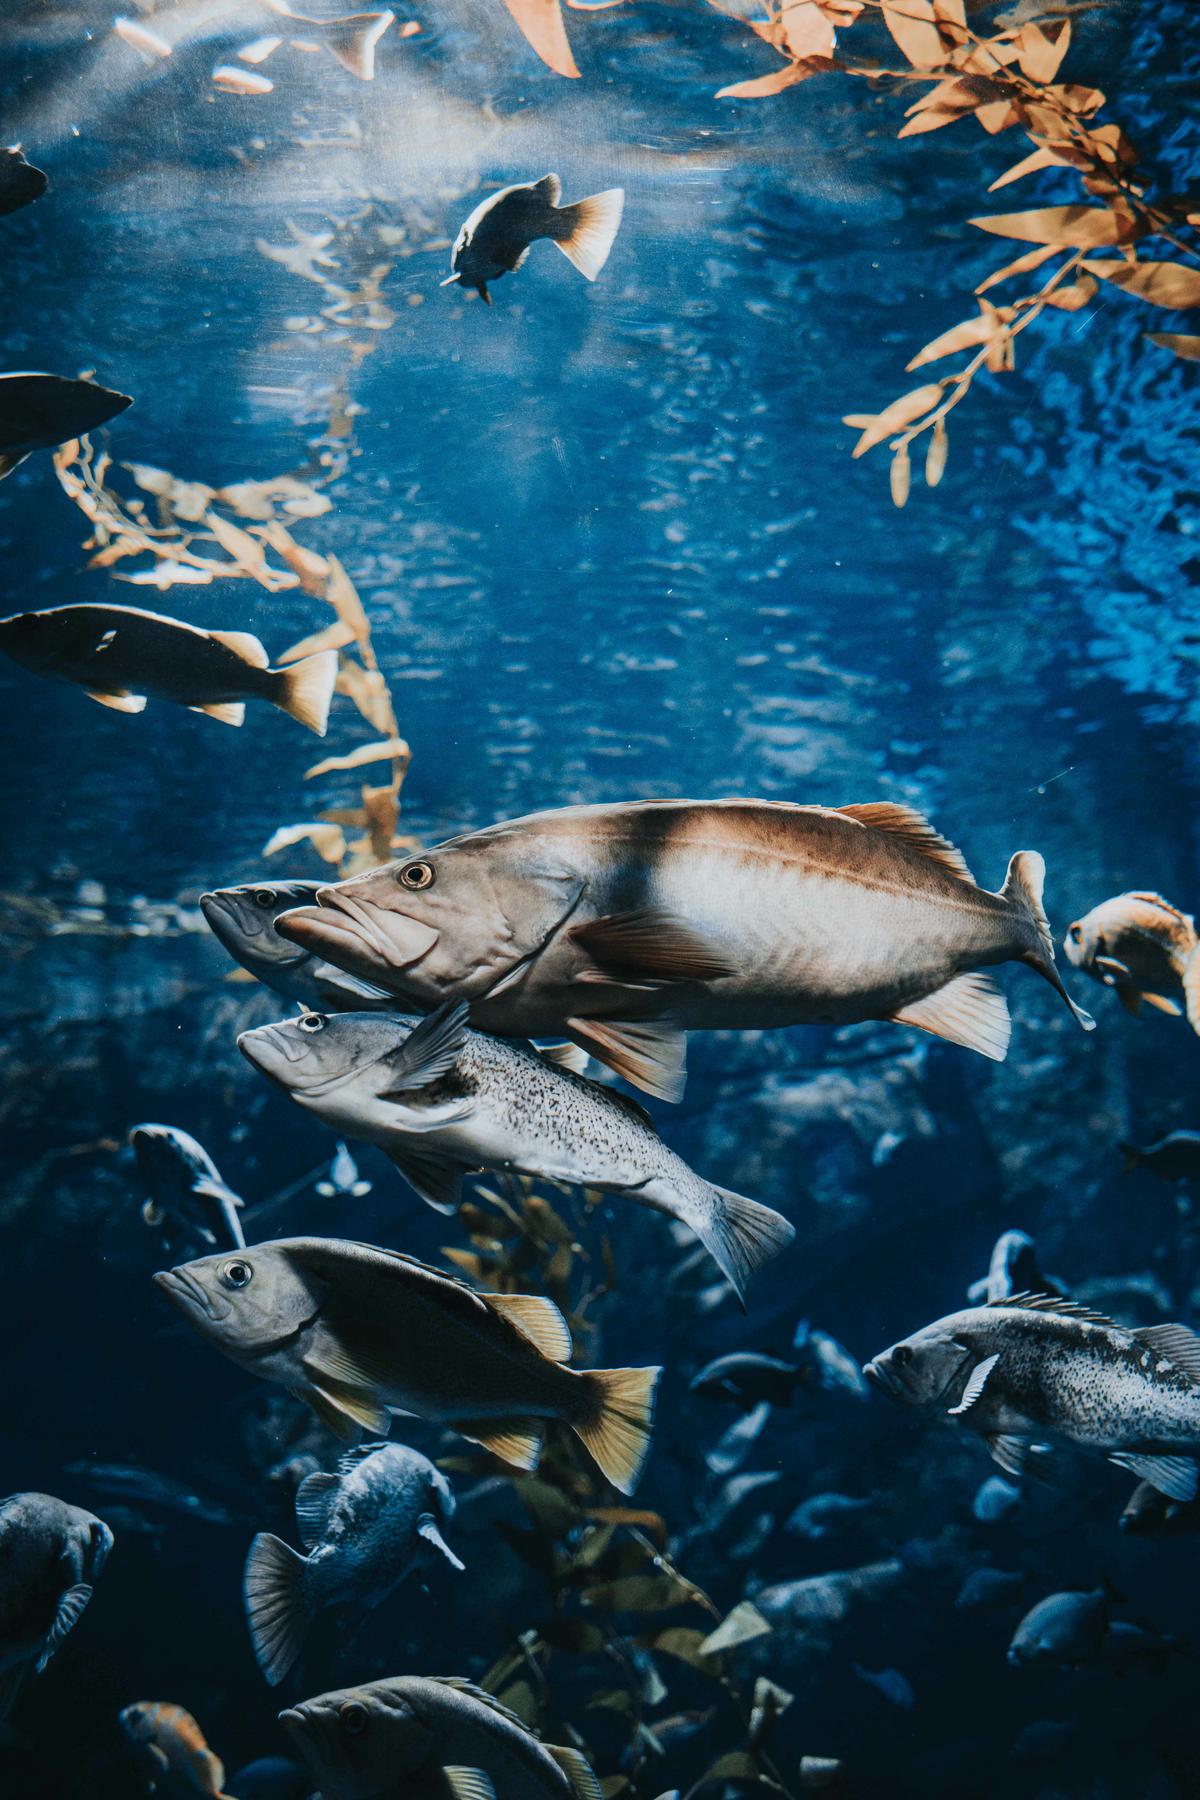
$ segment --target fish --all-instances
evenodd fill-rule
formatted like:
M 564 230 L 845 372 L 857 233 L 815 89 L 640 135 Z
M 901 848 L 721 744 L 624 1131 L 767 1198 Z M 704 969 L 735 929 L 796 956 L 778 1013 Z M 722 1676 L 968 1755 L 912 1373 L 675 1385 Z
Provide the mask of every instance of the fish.
M 806 1319 L 798 1323 L 793 1338 L 793 1348 L 802 1379 L 808 1384 L 828 1393 L 849 1393 L 861 1400 L 867 1397 L 869 1390 L 857 1359 L 829 1333 L 815 1327 Z
M 359 12 L 326 19 L 316 19 L 295 11 L 283 0 L 264 0 L 268 10 L 291 23 L 299 24 L 320 41 L 337 62 L 358 80 L 374 80 L 376 47 L 396 18 L 392 10 Z
M 1194 956 L 1199 940 L 1193 918 L 1153 891 L 1128 891 L 1103 902 L 1069 926 L 1063 945 L 1069 961 L 1100 984 L 1113 988 L 1126 1011 L 1137 1017 L 1144 1005 L 1174 1017 L 1185 1010 L 1192 1029 L 1200 1034 L 1200 960 Z
M 52 449 L 71 439 L 96 429 L 133 405 L 133 397 L 87 380 L 70 379 L 40 372 L 13 372 L 0 375 L 0 480 L 36 451 Z
M 910 1580 L 910 1572 L 899 1558 L 888 1558 L 847 1570 L 836 1570 L 764 1587 L 754 1595 L 754 1605 L 776 1629 L 801 1629 L 814 1625 L 842 1624 L 861 1608 L 886 1602 L 894 1603 L 897 1591 Z
M 602 1800 L 599 1782 L 581 1751 L 542 1743 L 518 1716 L 473 1683 L 459 1678 L 404 1676 L 329 1692 L 280 1713 L 281 1722 L 325 1800 L 376 1800 L 377 1796 L 401 1792 L 447 1794 L 451 1800 Z
M 452 249 L 452 273 L 441 285 L 461 284 L 476 290 L 487 304 L 492 304 L 488 284 L 522 267 L 533 243 L 544 238 L 553 242 L 588 281 L 595 281 L 607 260 L 622 219 L 625 194 L 622 188 L 609 189 L 567 206 L 560 206 L 562 187 L 558 176 L 551 172 L 537 182 L 511 185 L 489 196 L 474 209 L 460 228 Z
M 169 1781 L 170 1791 L 208 1796 L 213 1800 L 233 1800 L 224 1793 L 225 1771 L 220 1758 L 210 1749 L 196 1719 L 181 1706 L 173 1703 L 148 1701 L 127 1705 L 119 1715 L 120 1724 L 130 1740 L 143 1749 L 156 1782 Z
M 200 896 L 200 909 L 211 931 L 238 964 L 282 997 L 297 1001 L 305 1011 L 362 1010 L 380 1006 L 394 1011 L 395 998 L 384 989 L 359 979 L 305 951 L 277 934 L 274 923 L 282 913 L 314 903 L 321 882 L 301 880 L 282 882 L 273 879 L 210 891 Z
M 1135 1488 L 1118 1520 L 1119 1530 L 1130 1535 L 1149 1537 L 1178 1537 L 1194 1535 L 1200 1530 L 1200 1500 L 1181 1502 L 1170 1499 L 1147 1481 L 1141 1481 Z
M 1098 1588 L 1089 1592 L 1067 1591 L 1052 1594 L 1035 1604 L 1017 1624 L 1007 1652 L 1007 1661 L 1014 1667 L 1041 1665 L 1079 1667 L 1097 1658 L 1109 1627 L 1110 1594 L 1106 1588 Z
M 1021 1230 L 1010 1230 L 1002 1234 L 993 1247 L 987 1277 L 970 1285 L 966 1297 L 974 1304 L 1008 1299 L 1017 1293 L 1045 1293 L 1067 1295 L 1061 1283 L 1041 1274 L 1034 1240 Z
M 31 1491 L 12 1494 L 0 1501 L 0 1723 L 6 1718 L 27 1676 L 42 1673 L 88 1606 L 114 1542 L 110 1527 L 93 1514 L 51 1495 Z
M 187 1484 L 153 1470 L 137 1466 L 81 1460 L 66 1465 L 65 1472 L 106 1501 L 130 1502 L 137 1511 L 163 1512 L 218 1527 L 235 1527 L 243 1522 L 243 1516 L 218 1499 L 197 1493 Z
M 143 712 L 148 696 L 174 702 L 235 727 L 243 724 L 246 700 L 264 699 L 323 738 L 338 668 L 335 649 L 310 655 L 283 669 L 272 669 L 264 646 L 249 632 L 199 629 L 174 618 L 132 607 L 89 603 L 22 613 L 0 620 L 0 648 L 23 668 L 83 687 L 92 699 L 121 713 Z
M 1145 1673 L 1160 1677 L 1164 1672 L 1173 1653 L 1191 1655 L 1190 1641 L 1172 1634 L 1162 1634 L 1127 1621 L 1112 1620 L 1101 1646 L 1100 1658 L 1103 1666 L 1112 1673 L 1122 1676 L 1135 1673 Z
M 662 1142 L 652 1122 L 636 1103 L 561 1066 L 529 1046 L 485 1036 L 467 1029 L 468 1004 L 449 1002 L 424 1017 L 373 1013 L 311 1014 L 245 1032 L 237 1039 L 242 1055 L 293 1099 L 338 1132 L 371 1142 L 386 1153 L 421 1197 L 445 1213 L 458 1206 L 464 1173 L 482 1168 L 512 1170 L 617 1195 L 681 1221 L 701 1240 L 741 1297 L 750 1274 L 790 1242 L 795 1230 L 779 1213 L 703 1180 Z
M 133 1127 L 129 1138 L 148 1197 L 142 1207 L 142 1217 L 147 1226 L 160 1232 L 166 1246 L 198 1239 L 218 1249 L 244 1248 L 245 1239 L 239 1214 L 245 1202 L 228 1187 L 205 1149 L 188 1133 L 174 1126 L 147 1123 Z
M 309 1405 L 323 1425 L 347 1442 L 361 1429 L 386 1437 L 392 1412 L 404 1411 L 448 1425 L 516 1469 L 533 1470 L 540 1459 L 543 1420 L 558 1419 L 572 1428 L 613 1486 L 631 1493 L 649 1449 L 658 1367 L 581 1371 L 565 1366 L 573 1343 L 559 1308 L 543 1296 L 483 1293 L 402 1253 L 340 1239 L 282 1239 L 230 1255 L 204 1257 L 154 1276 L 155 1284 L 201 1335 L 234 1362 L 262 1379 L 280 1383 Z
M 1200 1338 L 1177 1322 L 1128 1330 L 1104 1315 L 1055 1296 L 1019 1296 L 946 1316 L 880 1354 L 864 1367 L 868 1379 L 895 1400 L 918 1407 L 937 1408 L 981 1435 L 1003 1471 L 1017 1477 L 1047 1456 L 1059 1441 L 1101 1454 L 1176 1500 L 1192 1500 L 1197 1494 L 1200 1452 Z
M 1143 1168 L 1160 1179 L 1170 1183 L 1190 1182 L 1200 1178 L 1200 1132 L 1181 1128 L 1142 1148 L 1124 1141 L 1119 1146 L 1124 1158 L 1124 1172 L 1128 1173 L 1135 1168 Z
M 981 1483 L 972 1500 L 972 1515 L 981 1524 L 999 1524 L 1012 1517 L 1021 1507 L 1023 1498 L 1021 1489 L 1000 1476 L 989 1476 Z
M 689 1390 L 710 1399 L 730 1399 L 748 1411 L 762 1403 L 780 1406 L 791 1406 L 796 1386 L 802 1377 L 798 1366 L 776 1357 L 756 1352 L 735 1352 L 720 1357 L 705 1365 L 690 1381 Z
M 43 171 L 27 161 L 19 146 L 0 148 L 0 216 L 11 214 L 36 201 L 48 190 L 49 178 Z
M 1015 1603 L 1024 1592 L 1025 1576 L 1019 1572 L 1006 1571 L 989 1567 L 983 1567 L 973 1571 L 965 1578 L 954 1601 L 956 1610 L 967 1611 L 999 1607 Z
M 1044 861 L 1035 851 L 1018 851 L 997 894 L 976 887 L 960 853 L 912 808 L 886 803 L 829 808 L 750 800 L 704 802 L 663 800 L 568 807 L 489 827 L 317 892 L 317 905 L 281 915 L 281 935 L 429 1011 L 449 997 L 470 1001 L 472 1025 L 490 1033 L 537 1038 L 559 1032 L 636 1085 L 672 1101 L 683 1093 L 686 1029 L 754 1029 L 886 1019 L 917 1028 L 1001 1061 L 1007 1053 L 1011 1025 L 1004 996 L 981 969 L 1012 959 L 1030 964 L 1056 989 L 1086 1030 L 1095 1025 L 1063 989 L 1042 904 Z
M 403 1444 L 368 1443 L 342 1456 L 335 1473 L 313 1473 L 302 1484 L 294 1497 L 298 1529 L 308 1554 L 302 1556 L 277 1537 L 265 1532 L 254 1537 L 245 1566 L 242 1591 L 255 1656 L 268 1683 L 276 1686 L 294 1665 L 315 1615 L 328 1606 L 352 1606 L 358 1618 L 381 1603 L 430 1552 L 460 1571 L 465 1567 L 441 1535 L 454 1513 L 454 1497 L 445 1476 L 425 1456 Z
M 316 1183 L 316 1192 L 324 1198 L 333 1198 L 340 1195 L 352 1198 L 361 1198 L 372 1191 L 372 1182 L 360 1178 L 357 1165 L 346 1144 L 340 1140 L 330 1164 L 328 1177 Z
M 909 1710 L 916 1704 L 916 1696 L 910 1682 L 900 1671 L 890 1668 L 875 1671 L 869 1670 L 855 1662 L 852 1666 L 854 1675 L 865 1684 L 873 1688 L 890 1704 L 902 1710 Z
M 259 1758 L 239 1769 L 230 1779 L 230 1790 L 240 1800 L 310 1800 L 312 1784 L 302 1766 L 287 1758 L 271 1756 Z
M 874 1509 L 874 1501 L 837 1492 L 823 1492 L 811 1496 L 797 1505 L 785 1522 L 784 1529 L 787 1534 L 800 1537 L 809 1542 L 820 1542 L 830 1537 L 837 1537 L 861 1528 Z

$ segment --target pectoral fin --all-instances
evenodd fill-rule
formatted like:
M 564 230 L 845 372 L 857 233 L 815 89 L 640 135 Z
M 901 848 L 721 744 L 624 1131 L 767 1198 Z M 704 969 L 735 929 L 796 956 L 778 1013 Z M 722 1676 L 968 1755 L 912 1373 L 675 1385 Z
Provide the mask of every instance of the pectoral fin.
M 462 1562 L 446 1543 L 434 1518 L 429 1514 L 421 1514 L 416 1527 L 418 1536 L 441 1554 L 456 1570 L 463 1571 L 465 1566 Z
M 199 713 L 234 727 L 242 727 L 245 717 L 245 704 L 241 702 L 234 702 L 191 706 L 188 710 Z
M 340 1485 L 339 1475 L 321 1472 L 315 1472 L 304 1480 L 297 1490 L 294 1503 L 298 1530 L 306 1549 L 311 1550 L 323 1536 L 330 1511 L 336 1498 Z
M 420 1021 L 398 1049 L 386 1058 L 390 1085 L 380 1093 L 383 1099 L 401 1098 L 406 1092 L 430 1085 L 453 1069 L 465 1045 L 469 1007 L 468 1002 L 447 1002 Z
M 1179 1456 L 1127 1453 L 1122 1452 L 1109 1456 L 1111 1462 L 1134 1473 L 1139 1479 L 1147 1481 L 1161 1493 L 1176 1501 L 1187 1502 L 1196 1498 L 1200 1477 L 1196 1462 L 1188 1458 Z
M 252 667 L 265 669 L 270 665 L 267 651 L 259 639 L 251 633 L 234 630 L 229 631 L 213 630 L 207 635 L 230 650 L 242 661 Z
M 708 981 L 735 974 L 737 966 L 722 949 L 691 928 L 686 922 L 658 909 L 648 908 L 600 918 L 572 927 L 567 935 L 607 976 L 619 982 L 644 983 Z
M 391 1415 L 387 1409 L 375 1403 L 368 1394 L 330 1384 L 319 1385 L 314 1382 L 303 1390 L 301 1395 L 313 1409 L 323 1425 L 343 1442 L 354 1443 L 358 1429 L 364 1429 L 378 1436 L 386 1437 L 390 1429 Z
M 602 1800 L 602 1789 L 594 1772 L 584 1756 L 577 1749 L 546 1744 L 544 1748 L 566 1775 L 576 1800 Z
M 542 1058 L 553 1066 L 565 1069 L 576 1074 L 582 1075 L 586 1069 L 589 1058 L 586 1052 L 576 1045 L 569 1043 L 546 1045 L 535 1045 L 534 1047 Z
M 1094 967 L 1100 970 L 1102 974 L 1116 980 L 1128 982 L 1132 980 L 1132 973 L 1128 965 L 1119 959 L 1104 955 L 1096 955 L 1093 960 Z
M 36 1665 L 36 1673 L 42 1673 L 57 1649 L 79 1620 L 92 1597 L 93 1587 L 87 1583 L 78 1583 L 67 1589 L 60 1597 L 54 1621 L 46 1638 Z
M 682 1098 L 686 1079 L 686 1036 L 678 1026 L 666 1020 L 622 1021 L 595 1018 L 573 1017 L 565 1022 L 571 1039 L 592 1056 L 635 1085 L 661 1099 L 676 1102 Z
M 1195 1382 L 1200 1384 L 1200 1338 L 1187 1327 L 1178 1323 L 1168 1323 L 1160 1325 L 1138 1328 L 1133 1331 L 1134 1338 L 1171 1362 L 1176 1368 L 1185 1373 Z
M 490 1777 L 481 1769 L 451 1765 L 443 1766 L 442 1772 L 455 1800 L 497 1800 L 496 1791 Z
M 460 1203 L 462 1182 L 466 1171 L 462 1165 L 425 1154 L 407 1145 L 403 1151 L 389 1149 L 386 1153 L 394 1165 L 422 1199 L 436 1210 L 447 1215 L 455 1213 Z
M 1004 995 L 989 977 L 979 974 L 965 974 L 955 978 L 933 993 L 906 1006 L 892 1015 L 896 1022 L 916 1027 L 997 1061 L 1005 1060 L 1011 1034 L 1011 1023 Z
M 1029 1472 L 1030 1458 L 1043 1457 L 1050 1453 L 1051 1446 L 1017 1434 L 992 1434 L 985 1434 L 985 1441 L 994 1460 L 1007 1474 L 1020 1478 Z
M 1148 991 L 1143 993 L 1142 998 L 1145 1004 L 1169 1016 L 1178 1017 L 1183 1016 L 1183 1009 L 1174 1001 L 1167 997 Z
M 948 1409 L 948 1416 L 960 1416 L 968 1412 L 982 1396 L 988 1379 L 1000 1357 L 996 1353 L 976 1365 L 969 1378 L 960 1401 L 957 1405 Z
M 519 1421 L 489 1420 L 453 1420 L 453 1428 L 461 1435 L 473 1441 L 510 1466 L 527 1471 L 537 1468 L 542 1446 L 542 1429 L 535 1424 Z
M 147 703 L 146 696 L 138 695 L 125 691 L 106 693 L 87 689 L 88 696 L 101 705 L 125 714 L 137 714 L 143 712 Z

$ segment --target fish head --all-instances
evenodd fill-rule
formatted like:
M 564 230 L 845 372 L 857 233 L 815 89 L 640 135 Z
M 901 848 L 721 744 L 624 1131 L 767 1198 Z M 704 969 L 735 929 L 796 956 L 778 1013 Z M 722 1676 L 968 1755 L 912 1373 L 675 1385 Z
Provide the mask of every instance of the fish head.
M 158 1709 L 155 1703 L 140 1702 L 128 1705 L 119 1713 L 119 1721 L 127 1736 L 135 1743 L 149 1743 L 154 1740 Z
M 864 1365 L 863 1373 L 870 1382 L 897 1401 L 916 1407 L 930 1407 L 955 1400 L 980 1353 L 962 1338 L 959 1314 L 926 1327 L 887 1349 Z
M 264 1353 L 314 1321 L 319 1313 L 324 1289 L 321 1280 L 290 1257 L 285 1244 L 272 1243 L 200 1258 L 153 1276 L 157 1286 L 200 1334 L 236 1361 Z
M 432 1769 L 436 1738 L 405 1692 L 406 1683 L 400 1679 L 331 1691 L 282 1712 L 278 1717 L 321 1791 L 355 1800 L 396 1791 L 399 1777 L 413 1774 L 427 1762 Z
M 313 903 L 321 883 L 301 880 L 289 882 L 259 882 L 216 890 L 202 895 L 199 902 L 205 921 L 226 950 L 252 972 L 287 969 L 305 961 L 307 953 L 275 932 L 275 921 L 282 913 Z
M 63 653 L 61 615 L 55 611 L 27 611 L 0 620 L 0 649 L 20 665 L 33 670 L 52 667 Z
M 219 1173 L 202 1146 L 186 1132 L 171 1126 L 147 1123 L 134 1127 L 130 1133 L 130 1143 L 134 1151 L 140 1177 L 156 1201 L 177 1200 L 193 1191 L 199 1180 L 220 1184 Z
M 1106 955 L 1108 946 L 1105 931 L 1107 905 L 1096 908 L 1070 924 L 1063 941 L 1064 954 L 1072 965 L 1090 973 L 1095 973 L 1094 964 L 1097 955 Z
M 388 1063 L 420 1022 L 418 1017 L 384 1013 L 307 1013 L 242 1033 L 237 1040 L 238 1047 L 251 1064 L 299 1103 L 317 1108 L 331 1095 L 352 1087 L 365 1100 L 378 1096 L 389 1084 Z

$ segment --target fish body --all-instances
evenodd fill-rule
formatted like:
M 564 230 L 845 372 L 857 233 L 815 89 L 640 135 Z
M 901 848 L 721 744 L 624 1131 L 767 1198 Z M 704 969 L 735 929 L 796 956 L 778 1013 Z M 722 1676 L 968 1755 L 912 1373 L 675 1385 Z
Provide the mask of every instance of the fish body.
M 1113 988 L 1127 1011 L 1136 1016 L 1144 1004 L 1176 1017 L 1185 1009 L 1192 1028 L 1200 1033 L 1200 962 L 1192 963 L 1198 940 L 1193 918 L 1153 891 L 1130 891 L 1107 900 L 1070 925 L 1063 946 L 1069 961 L 1100 983 Z
M 818 1542 L 850 1532 L 862 1526 L 873 1509 L 872 1500 L 828 1491 L 811 1496 L 796 1506 L 783 1527 L 789 1535 L 798 1536 L 810 1542 Z
M 385 1151 L 422 1196 L 444 1212 L 456 1208 L 464 1172 L 481 1168 L 513 1170 L 618 1195 L 682 1221 L 704 1242 L 740 1295 L 751 1272 L 794 1237 L 792 1225 L 771 1210 L 705 1182 L 665 1145 L 646 1114 L 626 1098 L 549 1060 L 531 1047 L 468 1030 L 466 1003 L 442 1008 L 425 1017 L 372 1013 L 314 1014 L 245 1032 L 237 1042 L 249 1061 L 338 1133 L 367 1140 Z
M 517 1468 L 532 1469 L 540 1456 L 542 1421 L 556 1418 L 574 1429 L 614 1485 L 631 1492 L 648 1449 L 657 1369 L 575 1371 L 564 1362 L 571 1352 L 570 1332 L 554 1303 L 538 1296 L 486 1294 L 397 1252 L 341 1240 L 308 1238 L 272 1242 L 228 1255 L 200 1258 L 154 1279 L 199 1333 L 248 1372 L 282 1385 L 307 1402 L 325 1425 L 345 1439 L 361 1428 L 386 1435 L 392 1412 L 408 1412 L 452 1427 Z
M 857 1359 L 834 1337 L 805 1319 L 798 1322 L 793 1339 L 793 1350 L 796 1357 L 801 1385 L 811 1385 L 825 1392 L 853 1394 L 858 1399 L 866 1399 L 869 1390 Z
M 1024 1231 L 1010 1230 L 1002 1234 L 993 1247 L 987 1276 L 969 1287 L 968 1298 L 974 1304 L 1006 1300 L 1018 1293 L 1066 1294 L 1060 1283 L 1041 1274 L 1034 1242 Z
M 775 1628 L 800 1629 L 816 1625 L 842 1624 L 861 1608 L 882 1602 L 892 1603 L 897 1590 L 910 1579 L 910 1572 L 898 1558 L 888 1558 L 852 1569 L 832 1571 L 766 1587 L 754 1595 L 754 1605 Z
M 1000 1476 L 989 1476 L 980 1485 L 972 1500 L 972 1515 L 981 1524 L 1001 1524 L 1020 1510 L 1022 1502 L 1022 1490 Z
M 1195 1535 L 1200 1529 L 1200 1501 L 1183 1502 L 1170 1499 L 1147 1481 L 1140 1481 L 1118 1519 L 1119 1529 L 1131 1535 L 1149 1537 L 1179 1537 Z
M 940 1408 L 983 1436 L 994 1458 L 1007 1473 L 1021 1474 L 1030 1458 L 1048 1453 L 1047 1437 L 1099 1452 L 1176 1499 L 1187 1500 L 1196 1496 L 1200 1436 L 1200 1339 L 1180 1324 L 1127 1329 L 1074 1303 L 1049 1296 L 1016 1296 L 1012 1300 L 950 1314 L 883 1353 L 866 1366 L 867 1376 L 892 1397 L 912 1405 Z
M 313 1618 L 328 1606 L 349 1606 L 359 1616 L 380 1604 L 425 1556 L 441 1557 L 460 1570 L 464 1567 L 441 1536 L 454 1511 L 454 1497 L 444 1475 L 422 1454 L 402 1444 L 368 1444 L 344 1456 L 334 1474 L 314 1473 L 301 1484 L 295 1499 L 297 1523 L 308 1554 L 302 1557 L 270 1533 L 256 1536 L 247 1557 L 243 1586 L 249 1628 L 259 1666 L 273 1686 L 283 1679 L 296 1659 Z
M 395 996 L 353 976 L 283 938 L 275 931 L 275 921 L 282 913 L 314 904 L 321 882 L 298 880 L 289 882 L 268 881 L 215 890 L 200 896 L 200 908 L 211 930 L 234 960 L 280 996 L 297 1001 L 306 1011 L 361 1010 L 379 1006 L 394 1009 Z
M 346 1144 L 340 1141 L 331 1160 L 327 1178 L 317 1183 L 317 1192 L 327 1198 L 342 1196 L 361 1198 L 371 1191 L 373 1183 L 360 1178 L 358 1167 Z
M 15 662 L 36 673 L 80 686 L 102 704 L 130 714 L 143 711 L 148 697 L 174 702 L 232 725 L 242 725 L 246 701 L 265 700 L 323 736 L 337 670 L 337 651 L 318 652 L 283 669 L 272 669 L 264 646 L 248 632 L 202 630 L 173 618 L 133 607 L 87 603 L 22 613 L 0 620 L 0 646 Z
M 0 148 L 0 216 L 8 215 L 32 203 L 44 194 L 49 184 L 48 178 L 42 170 L 29 163 L 18 147 Z
M 1109 1596 L 1103 1588 L 1089 1592 L 1067 1591 L 1051 1595 L 1036 1604 L 1017 1625 L 1007 1653 L 1009 1663 L 1016 1667 L 1044 1664 L 1075 1667 L 1083 1666 L 1098 1656 L 1109 1628 Z
M 426 1009 L 450 997 L 469 1000 L 473 1025 L 503 1035 L 538 1037 L 560 1032 L 647 1090 L 677 1099 L 682 1087 L 682 1032 L 895 1019 L 1003 1059 L 1010 1025 L 1003 995 L 978 970 L 1014 959 L 1030 963 L 1063 994 L 1040 897 L 1045 865 L 1034 852 L 1018 852 L 998 894 L 976 887 L 959 853 L 911 809 L 886 803 L 837 809 L 745 800 L 716 802 L 652 801 L 574 807 L 538 814 L 451 840 L 417 857 L 320 890 L 317 907 L 282 915 L 281 934 Z
M 796 1365 L 769 1355 L 751 1352 L 735 1352 L 716 1359 L 703 1367 L 689 1383 L 690 1390 L 711 1399 L 730 1399 L 749 1411 L 763 1402 L 790 1407 L 800 1372 Z
M 1200 1132 L 1182 1129 L 1170 1133 L 1142 1149 L 1129 1143 L 1119 1145 L 1125 1158 L 1126 1173 L 1135 1167 L 1143 1167 L 1160 1179 L 1170 1183 L 1189 1182 L 1200 1178 Z
M 120 1723 L 131 1741 L 144 1748 L 148 1765 L 159 1781 L 169 1780 L 172 1791 L 210 1797 L 214 1800 L 232 1800 L 223 1791 L 225 1772 L 222 1762 L 208 1746 L 203 1733 L 195 1718 L 181 1706 L 167 1702 L 138 1702 L 124 1708 L 120 1715 Z
M 191 1135 L 176 1127 L 145 1123 L 132 1129 L 130 1139 L 148 1196 L 141 1213 L 146 1224 L 161 1233 L 167 1247 L 198 1241 L 220 1249 L 243 1248 L 245 1240 L 239 1214 L 245 1203 L 227 1186 L 207 1152 Z
M 98 428 L 133 404 L 132 397 L 90 382 L 34 372 L 17 372 L 0 375 L 0 480 L 35 451 L 52 449 L 70 439 Z
M 624 189 L 611 189 L 565 207 L 560 205 L 561 181 L 552 173 L 536 182 L 512 185 L 489 196 L 474 209 L 460 229 L 452 249 L 452 273 L 443 286 L 457 282 L 475 289 L 488 304 L 492 303 L 487 284 L 522 267 L 533 243 L 544 238 L 554 243 L 588 281 L 595 281 L 609 254 L 623 215 Z
M 0 1722 L 6 1717 L 27 1674 L 42 1672 L 87 1606 L 113 1544 L 113 1534 L 107 1525 L 93 1514 L 50 1495 L 24 1491 L 0 1500 Z
M 454 1800 L 600 1800 L 599 1783 L 580 1752 L 543 1744 L 516 1715 L 473 1684 L 454 1678 L 427 1678 L 406 1676 L 330 1692 L 281 1713 L 280 1719 L 325 1800 L 377 1800 L 400 1793 L 446 1793 Z
M 956 1610 L 969 1611 L 1009 1605 L 1017 1601 L 1023 1592 L 1025 1578 L 1021 1573 L 985 1567 L 972 1571 L 965 1579 L 954 1601 Z

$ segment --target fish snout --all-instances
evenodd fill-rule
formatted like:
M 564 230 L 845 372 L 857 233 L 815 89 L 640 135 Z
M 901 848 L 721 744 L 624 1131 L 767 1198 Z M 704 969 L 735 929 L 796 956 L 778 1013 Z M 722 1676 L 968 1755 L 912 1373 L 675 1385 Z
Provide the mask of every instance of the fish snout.
M 283 915 L 283 920 L 303 923 L 302 929 L 326 933 L 315 941 L 328 947 L 330 957 L 335 960 L 339 940 L 357 946 L 360 953 L 392 970 L 402 973 L 419 961 L 439 942 L 439 931 L 407 912 L 353 897 L 335 886 L 318 889 L 317 907 Z M 307 942 L 292 932 L 294 941 Z
M 307 1046 L 297 1033 L 280 1024 L 271 1024 L 246 1031 L 238 1035 L 236 1042 L 238 1049 L 254 1067 L 267 1074 L 273 1074 L 285 1064 L 294 1064 L 303 1060 L 307 1054 Z
M 897 1388 L 895 1380 L 884 1357 L 878 1357 L 870 1360 L 862 1366 L 862 1372 L 867 1381 L 878 1390 L 892 1398 L 897 1397 Z
M 197 1316 L 214 1323 L 228 1316 L 231 1309 L 225 1304 L 219 1312 L 214 1296 L 182 1266 L 171 1270 L 155 1272 L 153 1282 L 186 1318 L 194 1322 Z

